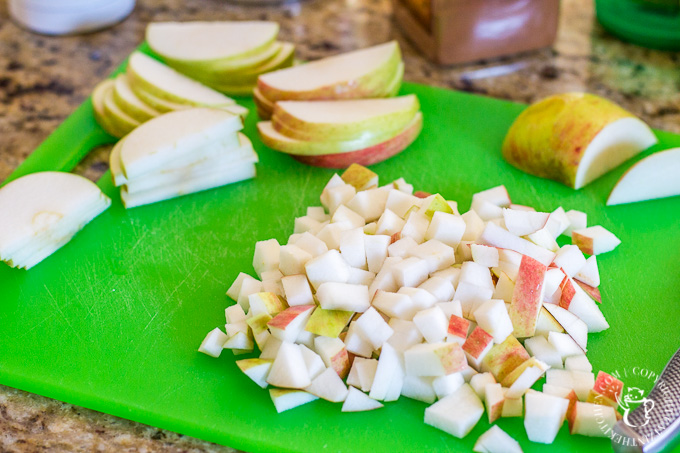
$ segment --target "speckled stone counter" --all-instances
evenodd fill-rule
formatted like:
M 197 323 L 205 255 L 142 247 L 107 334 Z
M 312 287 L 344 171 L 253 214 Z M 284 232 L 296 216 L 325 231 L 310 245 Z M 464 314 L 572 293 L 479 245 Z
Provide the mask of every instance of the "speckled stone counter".
M 552 93 L 568 91 L 587 91 L 610 98 L 639 116 L 656 128 L 680 132 L 680 54 L 653 51 L 620 42 L 606 33 L 595 21 L 591 0 L 563 0 L 561 21 L 557 41 L 552 48 L 522 55 L 467 65 L 439 67 L 424 60 L 392 24 L 389 0 L 313 0 L 276 7 L 235 5 L 226 0 L 139 0 L 136 9 L 127 20 L 105 31 L 81 36 L 59 37 L 38 36 L 21 29 L 9 20 L 5 2 L 0 2 L 0 181 L 8 176 L 89 94 L 96 83 L 107 75 L 142 41 L 146 22 L 170 20 L 269 19 L 281 23 L 280 39 L 295 42 L 299 59 L 312 59 L 396 39 L 401 44 L 406 65 L 405 80 L 473 92 L 499 98 L 530 102 Z M 8 388 L 0 386 L 0 452 L 64 451 L 149 452 L 201 452 L 234 450 Z M 91 153 L 77 168 L 77 172 L 95 180 L 107 170 L 108 147 Z

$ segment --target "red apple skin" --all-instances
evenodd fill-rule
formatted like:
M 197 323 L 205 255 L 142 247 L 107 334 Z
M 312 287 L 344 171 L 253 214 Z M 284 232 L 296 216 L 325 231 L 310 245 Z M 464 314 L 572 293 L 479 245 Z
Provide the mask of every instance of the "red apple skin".
M 545 274 L 547 270 L 547 266 L 528 256 L 524 255 L 521 260 L 511 302 L 508 310 L 514 329 L 513 335 L 518 338 L 523 338 L 530 337 L 534 335 L 539 312 L 542 306 L 542 289 Z
M 620 399 L 624 385 L 623 382 L 603 371 L 599 371 L 593 388 L 589 394 L 587 401 L 592 403 L 608 405 L 615 408 L 618 407 L 618 400 Z
M 468 368 L 467 360 L 464 351 L 458 343 L 447 343 L 445 347 L 439 349 L 435 352 L 439 357 L 446 374 L 450 374 L 462 371 Z
M 482 370 L 491 372 L 498 382 L 502 382 L 508 374 L 531 357 L 515 337 L 510 335 L 502 343 L 494 345 L 484 358 L 482 362 Z
M 415 122 L 408 128 L 404 130 L 394 137 L 388 140 L 360 150 L 343 153 L 326 154 L 313 156 L 307 155 L 299 155 L 291 154 L 292 157 L 300 162 L 313 166 L 328 168 L 344 169 L 354 163 L 365 166 L 369 166 L 383 161 L 399 153 L 408 147 L 417 138 L 421 131 L 423 125 L 422 118 Z
M 344 348 L 343 348 L 331 358 L 331 365 L 334 370 L 339 376 L 340 378 L 345 379 L 348 375 L 350 370 L 351 364 L 349 357 L 348 351 Z
M 462 349 L 476 359 L 478 359 L 480 355 L 489 344 L 493 342 L 493 337 L 488 333 L 478 326 L 477 325 L 463 344 Z
M 570 433 L 573 433 L 573 427 L 576 416 L 576 402 L 578 402 L 578 398 L 574 390 L 570 390 L 572 391 L 565 397 L 569 400 L 569 403 L 566 414 L 566 418 L 568 422 Z
M 303 305 L 297 306 L 290 307 L 279 313 L 266 324 L 271 328 L 278 328 L 283 330 L 298 316 L 308 310 L 314 309 L 316 305 Z
M 571 280 L 566 276 L 560 284 L 561 294 L 559 306 L 567 310 L 568 310 L 569 306 L 575 295 L 575 289 Z
M 423 199 L 428 197 L 432 195 L 431 193 L 423 191 L 417 191 L 412 194 L 415 196 L 415 197 Z
M 448 330 L 448 334 L 459 338 L 466 339 L 469 326 L 469 321 L 456 315 L 452 315 L 449 322 Z M 482 330 L 487 336 L 489 335 Z
M 593 238 L 591 237 L 585 236 L 576 232 L 572 232 L 572 244 L 578 246 L 581 251 L 589 255 L 593 255 Z
M 578 280 L 575 280 L 578 285 L 592 298 L 597 302 L 600 303 L 602 302 L 602 298 L 601 293 L 598 287 L 594 287 Z

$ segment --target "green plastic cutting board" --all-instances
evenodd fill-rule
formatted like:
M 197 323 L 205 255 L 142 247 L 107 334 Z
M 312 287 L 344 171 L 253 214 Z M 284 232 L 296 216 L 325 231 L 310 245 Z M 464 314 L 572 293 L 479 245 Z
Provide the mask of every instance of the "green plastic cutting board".
M 470 451 L 475 439 L 489 427 L 485 416 L 467 438 L 460 440 L 423 423 L 425 404 L 404 398 L 380 410 L 364 413 L 342 414 L 339 404 L 318 401 L 277 415 L 266 391 L 258 387 L 239 371 L 229 350 L 217 360 L 196 352 L 206 332 L 224 324 L 224 308 L 232 303 L 224 293 L 240 271 L 253 273 L 251 262 L 255 242 L 273 237 L 284 243 L 293 230 L 293 218 L 304 214 L 306 206 L 319 205 L 319 193 L 334 171 L 305 166 L 264 147 L 256 136 L 254 112 L 247 120 L 245 130 L 260 155 L 257 179 L 126 211 L 107 175 L 98 184 L 113 200 L 113 205 L 53 256 L 28 272 L 0 266 L 0 383 L 155 426 L 250 451 L 372 451 Z M 504 183 L 515 202 L 550 211 L 559 206 L 587 211 L 590 224 L 603 224 L 624 241 L 615 251 L 598 257 L 602 278 L 603 310 L 612 328 L 589 337 L 589 357 L 597 370 L 622 371 L 641 367 L 659 372 L 680 345 L 680 272 L 680 197 L 608 208 L 603 204 L 623 167 L 579 191 L 525 174 L 506 164 L 499 155 L 502 138 L 523 105 L 407 83 L 402 92 L 418 94 L 426 122 L 419 139 L 401 155 L 373 167 L 384 183 L 403 176 L 419 190 L 442 193 L 447 199 L 458 200 L 462 211 L 469 207 L 472 193 Z M 14 175 L 49 168 L 69 170 L 91 145 L 110 139 L 93 122 L 89 101 L 64 123 Z M 565 423 L 553 446 L 529 443 L 520 418 L 499 420 L 498 424 L 520 442 L 525 452 L 610 451 L 609 440 L 570 436 Z M 658 132 L 661 144 L 653 149 L 680 145 L 679 136 Z M 251 100 L 241 102 L 254 111 Z

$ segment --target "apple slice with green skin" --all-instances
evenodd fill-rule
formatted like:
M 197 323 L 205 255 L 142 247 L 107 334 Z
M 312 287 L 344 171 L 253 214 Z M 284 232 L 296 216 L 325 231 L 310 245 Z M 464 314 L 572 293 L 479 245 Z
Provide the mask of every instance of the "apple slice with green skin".
M 298 66 L 264 74 L 258 78 L 257 86 L 262 95 L 272 101 L 291 100 L 352 99 L 375 97 L 393 78 L 401 61 L 401 53 L 397 41 L 392 41 L 380 45 L 326 58 Z
M 129 57 L 127 72 L 132 88 L 137 87 L 161 99 L 173 102 L 195 106 L 208 106 L 217 107 L 234 104 L 234 100 L 194 80 L 187 77 L 153 58 L 139 52 L 135 52 Z
M 317 307 L 312 314 L 305 327 L 305 330 L 314 334 L 328 337 L 337 338 L 338 336 L 347 325 L 354 314 L 352 311 L 332 310 L 327 310 L 320 307 Z
M 676 196 L 680 195 L 680 179 L 676 178 L 680 171 L 680 147 L 655 153 L 641 160 L 628 169 L 616 184 L 607 201 L 607 205 L 615 205 Z
M 114 95 L 115 85 L 113 89 L 109 89 L 104 97 L 104 113 L 112 124 L 119 130 L 130 132 L 143 123 L 137 120 L 125 111 L 116 103 Z
M 270 396 L 275 406 L 277 413 L 280 413 L 310 402 L 317 400 L 318 397 L 305 391 L 289 389 L 271 388 L 269 390 Z
M 326 168 L 346 168 L 353 163 L 357 163 L 361 165 L 369 166 L 383 161 L 398 154 L 407 148 L 418 136 L 422 128 L 422 116 L 419 112 L 411 123 L 404 129 L 395 136 L 383 142 L 361 149 L 354 151 L 315 155 L 303 155 L 291 154 L 291 157 L 298 161 L 309 165 Z
M 274 42 L 279 31 L 279 26 L 276 22 L 266 21 L 227 21 L 197 22 L 168 22 L 150 23 L 146 30 L 146 39 L 152 49 L 165 59 L 179 65 L 206 68 L 213 68 L 231 64 L 237 67 L 234 63 L 260 53 Z
M 130 86 L 128 78 L 126 74 L 120 74 L 115 78 L 113 94 L 115 102 L 118 106 L 136 120 L 140 122 L 144 122 L 162 114 L 144 102 L 136 95 Z
M 0 224 L 0 259 L 13 262 L 9 265 L 29 268 L 41 261 L 67 242 L 89 222 L 110 206 L 110 200 L 94 183 L 80 176 L 63 172 L 38 172 L 21 177 L 0 188 L 0 216 L 3 220 Z M 23 259 L 18 259 L 19 253 L 26 250 L 33 250 Z
M 237 72 L 231 72 L 229 82 L 242 85 L 248 84 L 255 88 L 259 75 L 289 67 L 293 65 L 295 53 L 295 47 L 293 43 L 285 42 L 277 42 L 278 47 L 278 51 L 273 57 L 254 67 L 246 69 L 242 69 Z
M 93 91 L 91 98 L 93 106 L 93 111 L 95 119 L 100 126 L 109 134 L 117 138 L 123 138 L 129 131 L 121 129 L 114 124 L 112 122 L 105 111 L 104 100 L 108 92 L 113 89 L 114 81 L 110 79 L 106 79 L 98 84 Z
M 377 135 L 383 137 L 391 132 L 400 130 L 410 123 L 421 107 L 415 94 L 393 98 L 328 101 L 280 101 L 275 104 L 272 119 L 272 125 L 278 131 L 291 138 L 306 141 L 338 141 L 355 140 L 368 135 Z
M 579 189 L 644 150 L 657 143 L 655 135 L 645 123 L 615 104 L 603 98 L 585 93 L 568 93 L 549 97 L 534 104 L 521 113 L 510 128 L 503 144 L 503 156 L 509 163 L 526 172 L 541 177 L 553 179 L 575 189 Z

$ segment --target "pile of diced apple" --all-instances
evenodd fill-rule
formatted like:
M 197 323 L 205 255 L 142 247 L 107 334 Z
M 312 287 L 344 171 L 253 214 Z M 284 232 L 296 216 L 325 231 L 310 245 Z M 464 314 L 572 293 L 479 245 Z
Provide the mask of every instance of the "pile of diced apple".
M 134 52 L 129 59 L 126 73 L 120 74 L 114 79 L 106 79 L 96 86 L 91 97 L 96 120 L 108 133 L 119 138 L 124 136 L 143 123 L 164 113 L 200 106 L 222 109 L 244 117 L 248 114 L 248 110 L 236 104 L 234 100 L 196 81 L 189 78 L 149 56 L 139 52 Z
M 121 186 L 121 197 L 126 209 L 213 188 L 255 177 L 258 158 L 249 139 L 239 131 L 243 128 L 242 118 L 238 115 L 222 109 L 206 108 L 191 108 L 165 114 L 151 120 L 136 129 L 117 143 L 110 154 L 110 168 L 115 186 Z
M 0 259 L 13 267 L 29 269 L 42 261 L 70 241 L 73 236 L 87 224 L 110 206 L 111 201 L 94 183 L 80 176 L 64 172 L 45 171 L 31 174 L 21 177 L 9 183 L 0 189 L 0 253 Z
M 258 77 L 262 74 L 292 66 L 294 59 L 294 44 L 276 40 L 280 27 L 276 22 L 262 21 L 220 21 L 216 22 L 170 22 L 149 24 L 146 31 L 146 39 L 150 47 L 170 66 L 182 73 L 214 89 L 229 95 L 250 95 L 255 87 Z
M 260 117 L 271 120 L 258 123 L 258 128 L 262 141 L 271 148 L 290 155 L 302 162 L 312 165 L 331 168 L 346 168 L 353 163 L 369 165 L 382 161 L 402 151 L 416 139 L 422 128 L 422 116 L 418 100 L 415 95 L 392 98 L 399 90 L 403 74 L 403 64 L 398 44 L 394 41 L 384 44 L 319 60 L 308 64 L 274 72 L 261 76 L 254 97 Z
M 426 402 L 424 422 L 462 439 L 486 413 L 490 424 L 502 417 L 523 417 L 527 435 L 532 442 L 551 443 L 566 419 L 572 434 L 602 437 L 617 419 L 616 406 L 622 383 L 602 371 L 595 377 L 586 354 L 588 335 L 610 327 L 600 310 L 599 274 L 596 255 L 617 247 L 619 240 L 600 225 L 588 227 L 586 213 L 558 208 L 552 212 L 538 212 L 529 207 L 512 203 L 503 185 L 474 194 L 471 209 L 460 216 L 456 203 L 440 196 L 416 191 L 403 178 L 379 187 L 376 173 L 354 164 L 340 176 L 334 175 L 320 194 L 321 203 L 294 220 L 294 232 L 283 245 L 273 238 L 256 244 L 252 263 L 258 278 L 240 273 L 226 294 L 237 302 L 226 309 L 226 334 L 218 328 L 208 333 L 199 350 L 216 358 L 225 347 L 238 355 L 259 349 L 259 356 L 236 361 L 241 370 L 262 388 L 267 388 L 278 412 L 321 398 L 343 404 L 342 411 L 371 410 L 402 396 Z M 499 427 L 493 427 L 477 442 L 476 451 L 490 452 L 522 451 Z M 557 237 L 571 234 L 574 245 L 558 246 Z M 531 390 L 543 376 L 547 377 L 541 391 Z

